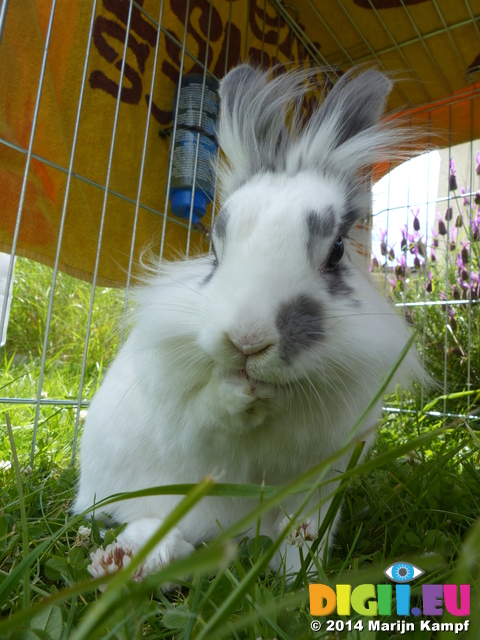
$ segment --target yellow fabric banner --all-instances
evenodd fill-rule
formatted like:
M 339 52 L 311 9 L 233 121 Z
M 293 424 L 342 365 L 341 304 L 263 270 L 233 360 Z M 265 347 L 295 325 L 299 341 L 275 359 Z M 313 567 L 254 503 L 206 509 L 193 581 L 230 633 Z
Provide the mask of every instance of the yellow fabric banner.
M 294 63 L 312 59 L 310 43 L 323 57 L 344 69 L 371 54 L 355 43 L 355 26 L 373 34 L 378 14 L 394 22 L 394 13 L 405 10 L 396 0 L 347 0 L 343 3 L 315 3 L 345 22 L 342 28 L 346 41 L 339 47 L 326 31 L 322 43 L 317 28 L 322 23 L 314 6 L 305 0 L 294 1 L 277 11 L 279 3 L 262 0 L 164 0 L 137 0 L 130 11 L 130 0 L 97 0 L 93 16 L 93 0 L 58 0 L 51 18 L 51 0 L 10 0 L 0 51 L 0 250 L 9 252 L 16 236 L 16 253 L 52 265 L 57 251 L 63 210 L 65 215 L 60 255 L 60 269 L 91 281 L 100 240 L 97 283 L 117 286 L 125 281 L 132 249 L 134 265 L 146 244 L 159 249 L 163 232 L 166 257 L 186 249 L 188 225 L 169 214 L 164 228 L 165 196 L 170 140 L 158 133 L 172 125 L 172 109 L 182 61 L 182 42 L 186 42 L 182 73 L 202 72 L 204 63 L 215 77 L 221 78 L 228 69 L 246 58 L 267 67 L 277 62 Z M 43 58 L 47 40 L 48 50 L 25 192 L 22 197 L 22 183 L 31 137 Z M 208 247 L 200 232 L 190 232 L 190 252 Z M 409 99 L 411 105 L 428 102 L 418 83 Z M 395 70 L 397 49 L 381 55 L 386 67 Z M 73 175 L 66 199 L 67 175 L 76 131 Z M 452 91 L 467 91 L 471 83 L 467 74 L 457 84 L 450 82 Z M 159 21 L 162 27 L 152 96 L 151 88 Z M 120 77 L 128 21 L 130 25 L 123 81 Z M 78 126 L 76 122 L 86 58 L 86 79 Z M 470 125 L 455 133 L 457 141 L 471 137 Z M 449 93 L 440 90 L 426 85 L 433 100 Z M 359 55 L 349 61 L 342 53 L 342 46 L 348 51 L 358 50 Z M 148 130 L 140 192 L 139 187 L 146 126 Z M 475 66 L 475 42 L 465 56 Z M 378 33 L 379 47 L 388 48 L 384 33 Z M 421 11 L 422 0 L 404 0 L 404 5 L 416 4 Z M 404 97 L 393 95 L 393 106 L 399 106 Z M 292 28 L 289 17 L 300 27 L 301 33 Z M 120 81 L 121 89 L 118 115 L 116 109 Z M 345 6 L 354 22 L 345 19 Z M 408 82 L 401 91 L 408 93 Z M 92 39 L 87 38 L 93 24 Z
M 152 102 L 135 238 L 134 262 L 146 244 L 158 249 L 161 244 L 170 141 L 158 133 L 171 125 L 175 93 L 179 75 L 185 24 L 187 29 L 184 73 L 201 72 L 205 60 L 212 74 L 221 77 L 226 69 L 238 63 L 246 55 L 268 65 L 273 58 L 289 60 L 291 47 L 297 60 L 300 46 L 285 23 L 280 23 L 275 10 L 264 11 L 263 2 L 251 2 L 249 14 L 246 2 L 215 2 L 211 12 L 208 0 L 192 0 L 187 22 L 185 1 L 164 2 L 163 15 L 159 15 L 160 1 L 145 0 L 132 8 L 125 68 L 115 134 L 113 129 L 130 3 L 126 0 L 99 0 L 94 18 L 92 44 L 89 50 L 88 36 L 92 14 L 92 2 L 59 0 L 54 14 L 29 171 L 18 236 L 17 253 L 52 265 L 56 253 L 80 93 L 84 62 L 88 56 L 87 78 L 81 110 L 69 193 L 60 256 L 60 268 L 76 276 L 91 280 L 97 252 L 110 152 L 113 148 L 101 242 L 98 282 L 107 286 L 124 282 L 128 268 L 149 102 Z M 51 8 L 50 0 L 12 0 L 8 9 L 0 54 L 0 181 L 1 196 L 0 249 L 9 253 L 14 233 L 24 171 Z M 185 223 L 168 215 L 164 241 L 166 257 L 185 249 L 188 232 Z M 162 28 L 153 97 L 150 92 L 158 27 L 146 15 L 161 21 Z M 200 233 L 191 232 L 191 252 L 208 246 Z

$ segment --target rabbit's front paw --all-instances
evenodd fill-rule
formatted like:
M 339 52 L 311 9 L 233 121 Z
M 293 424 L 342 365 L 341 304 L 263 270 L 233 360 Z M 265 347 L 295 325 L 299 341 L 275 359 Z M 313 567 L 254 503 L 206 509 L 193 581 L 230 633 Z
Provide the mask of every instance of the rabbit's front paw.
M 126 528 L 118 537 L 117 541 L 108 545 L 104 549 L 100 548 L 90 554 L 92 563 L 88 567 L 89 573 L 95 578 L 110 574 L 131 564 L 132 559 L 150 536 L 160 521 L 153 519 L 143 519 L 130 524 Z M 185 540 L 179 529 L 173 527 L 148 555 L 144 562 L 135 568 L 131 576 L 134 581 L 141 581 L 148 575 L 157 571 L 166 565 L 193 552 L 194 548 L 190 543 Z M 162 590 L 166 592 L 170 591 L 178 585 L 172 583 L 162 584 Z M 107 585 L 102 585 L 99 589 L 104 590 Z
M 129 565 L 133 556 L 138 550 L 138 545 L 132 543 L 126 544 L 117 541 L 108 545 L 104 549 L 99 548 L 94 552 L 90 553 L 91 564 L 87 567 L 91 576 L 96 578 L 113 573 Z M 140 580 L 146 575 L 144 571 L 144 563 L 136 569 L 132 575 L 132 579 L 136 581 Z M 103 591 L 107 585 L 102 585 L 99 589 Z
M 241 371 L 228 372 L 223 375 L 219 381 L 219 397 L 225 411 L 232 416 L 242 416 L 247 419 L 255 426 L 263 422 L 271 407 L 269 402 L 272 398 L 272 390 L 267 384 L 249 379 L 245 372 Z

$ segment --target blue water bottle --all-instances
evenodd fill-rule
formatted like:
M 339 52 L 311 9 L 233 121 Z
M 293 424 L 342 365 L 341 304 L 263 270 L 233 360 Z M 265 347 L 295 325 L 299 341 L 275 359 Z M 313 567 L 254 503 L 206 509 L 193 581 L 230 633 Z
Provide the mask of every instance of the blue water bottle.
M 170 190 L 169 195 L 172 213 L 179 218 L 189 220 L 193 196 L 192 225 L 198 224 L 201 218 L 205 215 L 208 203 L 213 200 L 215 188 L 215 160 L 217 151 L 216 126 L 219 110 L 218 83 L 215 79 L 198 74 L 188 74 L 183 76 L 177 96 L 178 102 L 178 111 L 174 144 Z M 195 190 L 193 190 L 197 141 L 199 135 L 197 166 L 195 178 Z M 200 121 L 200 109 L 203 115 Z

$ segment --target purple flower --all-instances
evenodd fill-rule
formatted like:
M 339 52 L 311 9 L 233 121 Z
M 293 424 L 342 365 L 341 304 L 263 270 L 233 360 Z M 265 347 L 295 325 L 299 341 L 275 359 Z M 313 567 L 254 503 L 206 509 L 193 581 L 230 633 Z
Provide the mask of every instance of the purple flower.
M 406 258 L 405 254 L 402 254 L 398 260 L 398 262 L 395 270 L 397 276 L 402 276 L 405 274 L 406 270 Z
M 463 218 L 461 214 L 458 214 L 456 218 L 455 225 L 457 228 L 461 228 L 463 225 Z
M 477 298 L 480 292 L 480 274 L 478 275 L 477 275 L 473 273 L 471 275 L 471 286 L 472 298 Z
M 442 236 L 446 236 L 447 232 L 446 226 L 439 212 L 437 212 L 438 220 L 438 234 Z
M 474 241 L 478 241 L 480 237 L 480 212 L 478 211 L 477 211 L 471 225 L 472 233 L 472 237 Z
M 413 224 L 413 226 L 414 230 L 418 232 L 420 229 L 420 222 L 418 218 L 419 212 L 420 214 L 420 210 L 421 209 L 417 208 L 415 213 L 412 208 L 411 211 L 414 217 Z
M 453 331 L 455 331 L 457 327 L 457 324 L 455 318 L 455 314 L 454 309 L 450 308 L 447 308 L 447 312 L 449 317 L 448 323 Z M 455 294 L 454 297 L 455 299 L 459 299 L 459 295 L 457 290 L 457 298 L 455 298 Z M 453 288 L 456 290 L 455 286 Z
M 462 248 L 460 254 L 464 265 L 467 265 L 470 257 L 468 248 L 469 244 L 467 241 L 466 243 L 462 243 Z
M 480 150 L 478 153 L 477 151 L 476 158 L 477 165 L 476 170 L 476 175 L 480 176 Z
M 455 172 L 456 174 L 456 169 L 455 164 L 453 158 L 450 158 L 449 179 L 449 191 L 453 191 L 457 189 L 457 182 Z
M 476 191 L 475 195 L 474 196 L 474 201 L 476 205 L 480 205 L 480 191 Z
M 465 195 L 467 192 L 464 186 L 461 190 L 462 195 L 464 195 L 463 204 L 463 206 L 469 206 L 470 204 L 470 198 L 465 196 Z M 470 193 L 470 188 L 469 191 Z
M 408 239 L 410 243 L 416 243 L 420 237 L 418 232 L 416 232 L 414 233 L 408 234 Z
M 439 235 L 432 227 L 431 231 L 433 239 L 432 246 L 438 248 L 439 245 L 438 236 Z
M 468 276 L 468 271 L 467 267 L 468 261 L 468 251 L 467 254 L 467 260 L 465 261 L 460 250 L 457 254 L 457 262 L 459 279 L 465 282 L 469 279 Z
M 436 260 L 436 255 L 434 249 L 434 247 L 432 247 L 431 250 L 430 258 L 431 262 L 435 262 Z
M 432 292 L 432 273 L 430 269 L 428 272 L 428 280 L 426 286 L 426 290 L 429 294 L 430 293 Z
M 381 242 L 380 246 L 381 250 L 381 255 L 386 257 L 387 253 L 387 245 L 386 241 L 387 231 L 385 230 L 381 230 L 380 228 L 380 238 Z
M 395 253 L 393 247 L 391 247 L 388 252 L 388 255 L 389 259 L 393 261 L 395 258 Z
M 451 221 L 453 217 L 453 211 L 452 207 L 448 207 L 445 212 L 444 220 L 445 219 L 447 221 Z
M 402 235 L 401 243 L 400 246 L 401 246 L 401 250 L 405 252 L 407 249 L 407 226 L 405 225 L 402 229 L 401 231 Z
M 411 244 L 410 249 L 410 253 L 415 256 L 418 257 L 419 255 L 423 257 L 425 256 L 425 247 L 423 243 L 423 238 L 419 236 L 416 241 L 415 243 Z
M 456 239 L 457 231 L 456 227 L 453 227 L 451 231 L 450 244 L 450 250 L 453 251 L 456 249 Z
M 393 291 L 395 289 L 397 284 L 397 280 L 389 277 L 387 275 L 387 279 Z

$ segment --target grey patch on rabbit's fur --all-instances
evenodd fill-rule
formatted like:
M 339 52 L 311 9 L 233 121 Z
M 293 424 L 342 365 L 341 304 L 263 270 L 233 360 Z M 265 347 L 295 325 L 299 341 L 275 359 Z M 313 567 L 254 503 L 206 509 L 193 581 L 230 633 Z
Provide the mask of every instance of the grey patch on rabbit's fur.
M 350 184 L 346 192 L 346 196 L 345 209 L 341 217 L 339 232 L 339 235 L 343 236 L 347 236 L 352 226 L 365 218 L 365 214 L 369 209 L 370 201 L 370 197 L 366 198 L 365 195 L 365 190 L 354 184 Z
M 342 216 L 340 225 L 339 230 L 339 236 L 343 237 L 348 236 L 350 230 L 353 224 L 358 221 L 362 219 L 362 211 L 354 206 L 347 209 L 346 213 Z
M 404 138 L 397 128 L 390 123 L 388 128 L 379 121 L 386 99 L 392 85 L 386 76 L 374 70 L 348 72 L 339 79 L 323 102 L 317 105 L 307 122 L 304 117 L 302 103 L 311 90 L 311 84 L 317 81 L 318 69 L 293 70 L 271 78 L 269 73 L 243 65 L 229 73 L 220 85 L 221 106 L 222 110 L 218 132 L 219 143 L 226 156 L 220 160 L 218 170 L 219 182 L 223 200 L 253 176 L 269 171 L 282 172 L 293 175 L 305 170 L 334 175 L 348 187 L 355 181 L 358 189 L 367 192 L 369 186 L 359 170 L 369 167 L 373 161 L 386 158 L 393 148 L 398 149 L 397 157 L 403 156 L 400 148 Z
M 228 219 L 228 214 L 225 208 L 222 208 L 218 214 L 215 220 L 214 227 L 214 233 L 219 239 L 224 240 L 226 239 L 226 234 Z
M 323 314 L 321 304 L 307 294 L 301 294 L 287 302 L 283 303 L 278 310 L 276 318 L 276 327 L 280 335 L 280 342 L 279 347 L 281 359 L 287 363 L 303 349 L 307 349 L 323 338 L 324 332 L 322 328 L 322 318 Z
M 336 230 L 336 220 L 334 211 L 332 207 L 329 207 L 321 214 L 312 211 L 307 214 L 307 228 L 308 232 L 307 245 L 307 254 L 309 261 L 314 269 L 318 269 L 320 265 L 316 261 L 316 249 L 317 245 L 324 242 L 326 238 L 333 237 Z
M 332 268 L 325 271 L 323 276 L 327 285 L 327 290 L 331 296 L 350 296 L 353 292 L 353 288 L 349 285 L 347 280 L 350 271 L 344 262 L 337 264 Z M 356 303 L 358 303 L 359 299 L 356 299 Z

